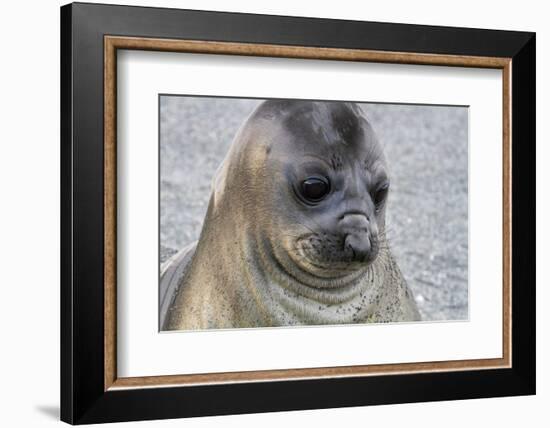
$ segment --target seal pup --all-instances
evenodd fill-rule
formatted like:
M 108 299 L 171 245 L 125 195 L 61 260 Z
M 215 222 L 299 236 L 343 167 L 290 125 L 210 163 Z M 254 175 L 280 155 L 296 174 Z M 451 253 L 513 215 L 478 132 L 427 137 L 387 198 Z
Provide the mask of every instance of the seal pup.
M 413 297 L 392 255 L 386 239 L 385 212 L 390 183 L 384 154 L 373 129 L 359 106 L 353 103 L 282 100 L 268 100 L 259 105 L 241 127 L 213 181 L 211 196 L 199 240 L 185 248 L 164 263 L 161 269 L 161 326 L 163 330 L 211 329 L 407 321 L 419 320 L 420 316 Z

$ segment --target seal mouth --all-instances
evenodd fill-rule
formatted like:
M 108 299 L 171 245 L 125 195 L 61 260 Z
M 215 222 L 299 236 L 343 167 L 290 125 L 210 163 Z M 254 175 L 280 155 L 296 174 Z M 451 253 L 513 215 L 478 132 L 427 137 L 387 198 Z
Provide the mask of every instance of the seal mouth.
M 366 236 L 361 238 L 356 235 L 349 234 L 345 236 L 311 233 L 297 239 L 294 246 L 295 250 L 289 253 L 294 262 L 303 270 L 308 273 L 318 277 L 327 279 L 334 278 L 342 278 L 354 274 L 368 267 L 376 258 L 378 251 L 375 245 L 371 245 L 370 239 Z M 367 245 L 363 245 L 361 239 L 366 239 L 369 241 Z

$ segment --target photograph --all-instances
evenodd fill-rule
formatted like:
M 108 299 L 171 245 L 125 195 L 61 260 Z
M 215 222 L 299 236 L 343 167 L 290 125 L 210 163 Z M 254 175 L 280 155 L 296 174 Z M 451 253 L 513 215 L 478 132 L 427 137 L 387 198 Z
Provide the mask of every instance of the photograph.
M 468 184 L 469 106 L 377 103 L 341 100 L 259 99 L 171 94 L 159 94 L 159 331 L 172 331 L 382 323 L 465 321 L 469 319 L 468 266 Z

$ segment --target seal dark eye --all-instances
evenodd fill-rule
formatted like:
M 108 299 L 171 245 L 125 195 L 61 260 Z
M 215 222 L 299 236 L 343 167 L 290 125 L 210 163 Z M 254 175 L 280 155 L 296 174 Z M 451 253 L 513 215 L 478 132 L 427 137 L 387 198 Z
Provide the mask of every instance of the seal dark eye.
M 304 198 L 308 201 L 313 202 L 318 202 L 324 198 L 328 194 L 330 190 L 330 184 L 327 178 L 323 177 L 311 177 L 304 180 L 301 184 L 301 193 Z
M 389 188 L 389 183 L 386 182 L 379 186 L 374 193 L 373 197 L 373 201 L 375 205 L 377 210 L 381 207 L 382 204 L 385 200 L 387 196 Z

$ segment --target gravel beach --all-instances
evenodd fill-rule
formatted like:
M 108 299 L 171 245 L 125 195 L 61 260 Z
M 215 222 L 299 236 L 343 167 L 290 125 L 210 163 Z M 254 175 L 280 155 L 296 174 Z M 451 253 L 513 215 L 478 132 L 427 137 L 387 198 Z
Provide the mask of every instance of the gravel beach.
M 468 109 L 463 107 L 395 105 L 386 104 L 361 104 L 384 147 L 390 172 L 391 187 L 386 220 L 390 245 L 405 278 L 413 291 L 424 320 L 462 320 L 468 318 Z M 198 238 L 210 195 L 211 181 L 241 123 L 261 101 L 257 100 L 168 96 L 162 96 L 160 103 L 160 169 L 161 181 L 160 204 L 160 228 L 161 260 Z

